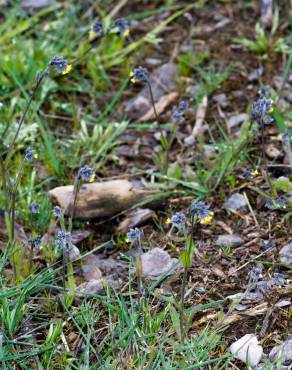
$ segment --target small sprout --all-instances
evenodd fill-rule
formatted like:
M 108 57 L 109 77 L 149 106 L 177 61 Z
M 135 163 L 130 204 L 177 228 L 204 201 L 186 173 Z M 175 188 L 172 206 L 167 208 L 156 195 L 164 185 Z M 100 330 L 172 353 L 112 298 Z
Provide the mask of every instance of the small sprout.
M 138 82 L 146 83 L 149 82 L 149 73 L 147 69 L 143 67 L 139 66 L 139 67 L 132 69 L 134 70 L 130 73 L 131 81 L 134 84 Z
M 144 236 L 144 233 L 142 229 L 136 228 L 134 229 L 130 229 L 128 233 L 127 232 L 127 237 L 126 241 L 129 242 L 131 242 L 139 240 Z
M 33 160 L 35 158 L 37 158 L 37 156 L 34 150 L 30 148 L 29 147 L 26 151 L 24 158 L 25 163 L 26 162 L 30 161 L 29 162 Z
M 49 67 L 53 67 L 58 73 L 65 74 L 69 73 L 72 69 L 72 65 L 67 62 L 62 56 L 60 57 L 56 56 L 54 57 L 53 57 L 49 64 Z
M 29 210 L 31 214 L 38 214 L 40 210 L 40 208 L 39 204 L 33 202 L 33 204 L 32 202 L 29 206 Z
M 210 222 L 212 219 L 214 215 L 214 213 L 212 210 L 211 212 L 209 208 L 204 202 L 200 201 L 196 201 L 194 202 L 193 202 L 189 209 L 189 212 L 191 216 L 193 219 L 195 218 L 199 220 L 200 224 L 204 224 Z
M 90 41 L 96 38 L 97 37 L 101 37 L 105 35 L 105 33 L 103 29 L 103 26 L 101 21 L 95 21 L 92 26 L 90 31 L 89 32 L 89 39 Z
M 167 219 L 167 224 L 171 224 L 179 229 L 181 229 L 185 227 L 186 222 L 186 218 L 183 212 L 177 212 L 170 218 L 172 219 Z
M 128 36 L 130 32 L 129 23 L 127 20 L 123 19 L 118 19 L 114 21 L 111 27 L 111 29 L 113 32 L 117 32 L 120 35 L 126 37 Z
M 78 172 L 77 176 L 78 180 L 82 180 L 88 182 L 93 182 L 95 178 L 94 170 L 90 167 L 86 166 L 85 167 L 81 167 Z
M 60 218 L 61 217 L 63 212 L 62 213 L 62 208 L 58 206 L 54 206 L 53 209 L 53 213 L 56 218 Z

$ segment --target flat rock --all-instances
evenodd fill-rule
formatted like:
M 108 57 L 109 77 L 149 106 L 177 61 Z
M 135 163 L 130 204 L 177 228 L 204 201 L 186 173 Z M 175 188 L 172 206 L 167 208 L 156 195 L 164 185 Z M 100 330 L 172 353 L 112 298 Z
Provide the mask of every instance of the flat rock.
M 84 264 L 81 269 L 82 271 L 83 276 L 86 281 L 97 280 L 99 280 L 102 276 L 102 274 L 100 270 L 97 266 L 90 264 Z
M 130 208 L 149 195 L 153 194 L 156 192 L 137 187 L 127 180 L 114 180 L 96 183 L 85 184 L 82 191 L 79 192 L 77 199 L 74 216 L 77 219 L 88 219 L 106 217 L 111 217 L 114 215 Z M 63 210 L 66 216 L 70 215 L 73 203 L 73 185 L 57 187 L 49 191 L 50 196 Z
M 291 338 L 285 341 L 280 345 L 273 348 L 269 354 L 269 357 L 270 361 L 275 362 L 280 360 L 283 365 L 291 365 L 292 363 L 292 338 Z
M 227 122 L 228 128 L 230 129 L 236 126 L 245 121 L 248 117 L 248 115 L 244 113 L 240 113 L 242 114 L 235 115 L 230 117 Z
M 226 94 L 222 93 L 223 94 L 218 94 L 213 96 L 213 101 L 214 101 L 219 104 L 222 108 L 225 108 L 229 106 L 229 100 L 228 102 Z
M 76 289 L 76 294 L 82 295 L 93 294 L 98 294 L 103 293 L 106 287 L 109 286 L 113 287 L 115 289 L 119 287 L 120 285 L 119 281 L 109 276 L 109 277 L 98 279 L 94 279 L 87 282 L 85 282 L 79 285 Z
M 259 343 L 257 337 L 253 334 L 247 334 L 232 344 L 229 349 L 233 356 L 238 359 L 252 367 L 254 367 L 259 364 L 263 355 L 263 348 Z
M 165 273 L 179 261 L 175 258 L 171 258 L 167 252 L 157 247 L 148 252 L 141 255 L 142 267 L 142 276 L 149 279 L 153 280 L 157 280 L 161 275 Z M 169 272 L 173 274 L 173 271 Z
M 29 9 L 39 10 L 50 6 L 57 2 L 54 0 L 25 0 L 27 1 L 23 1 L 21 4 L 22 9 L 26 10 Z
M 109 257 L 105 258 L 105 256 L 103 255 L 96 255 L 92 254 L 87 256 L 86 256 L 83 261 L 84 261 L 84 265 L 91 266 L 100 270 L 102 274 L 107 275 L 113 275 L 111 274 L 119 275 L 124 273 L 127 269 L 127 264 L 116 259 Z
M 279 253 L 280 261 L 282 263 L 288 265 L 292 265 L 292 243 L 288 244 L 283 247 L 282 248 Z
M 224 234 L 217 237 L 216 244 L 217 246 L 230 247 L 237 247 L 241 246 L 244 242 L 242 238 L 240 236 L 233 234 Z
M 79 258 L 80 258 L 81 255 L 79 250 L 78 247 L 73 244 L 72 244 L 68 254 L 69 259 L 71 262 Z
M 242 194 L 238 193 L 233 193 L 224 203 L 224 207 L 228 210 L 234 210 L 236 211 L 243 207 L 247 206 L 247 202 L 245 198 Z
M 156 216 L 155 212 L 149 209 L 136 208 L 128 213 L 123 221 L 118 225 L 117 230 L 118 233 L 123 233 L 127 232 L 130 228 L 134 228 L 139 226 L 156 217 Z

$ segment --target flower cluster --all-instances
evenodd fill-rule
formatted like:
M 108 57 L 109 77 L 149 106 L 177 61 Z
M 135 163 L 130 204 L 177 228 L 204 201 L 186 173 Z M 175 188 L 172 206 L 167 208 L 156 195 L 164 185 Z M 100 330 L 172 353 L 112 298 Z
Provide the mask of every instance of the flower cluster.
M 72 65 L 67 62 L 62 56 L 57 56 L 53 57 L 49 64 L 49 68 L 55 68 L 56 71 L 64 75 L 68 73 L 72 70 Z
M 62 215 L 62 208 L 58 206 L 54 206 L 53 209 L 53 214 L 56 218 L 60 218 Z
M 85 166 L 86 167 L 81 167 L 78 172 L 77 177 L 78 180 L 82 180 L 88 182 L 93 182 L 95 177 L 94 171 L 91 167 Z
M 167 224 L 171 224 L 177 228 L 179 229 L 183 229 L 185 226 L 186 222 L 186 218 L 184 213 L 182 212 L 178 212 L 174 214 L 170 219 L 168 218 L 166 222 Z
M 28 246 L 29 245 L 31 249 L 39 248 L 41 246 L 42 242 L 42 240 L 40 236 L 36 236 L 34 239 L 30 239 L 28 242 Z
M 126 37 L 129 35 L 130 30 L 129 25 L 129 21 L 120 18 L 120 19 L 115 20 L 112 25 L 111 28 L 112 31 L 116 31 L 119 35 Z
M 112 24 L 109 29 L 109 32 L 113 32 L 117 33 L 121 36 L 127 37 L 128 36 L 130 32 L 129 23 L 127 20 L 121 18 L 116 20 L 112 23 Z M 107 31 L 104 30 L 103 25 L 101 21 L 97 20 L 92 24 L 91 29 L 89 32 L 89 39 L 90 41 L 94 40 L 98 37 L 102 37 L 106 35 Z
M 131 81 L 134 84 L 138 82 L 145 83 L 149 82 L 149 73 L 147 69 L 141 66 L 138 67 L 133 69 L 134 70 L 130 73 Z
M 128 233 L 127 234 L 127 241 L 129 242 L 133 242 L 141 239 L 144 235 L 144 233 L 142 229 L 136 228 L 134 229 L 130 229 Z
M 184 114 L 189 108 L 189 105 L 187 101 L 183 100 L 179 103 L 178 107 L 175 107 L 172 114 L 172 120 L 173 122 L 182 123 L 184 120 L 185 119 Z
M 29 161 L 31 162 L 35 157 L 36 159 L 36 156 L 35 151 L 31 148 L 27 148 L 24 158 L 25 163 L 26 162 Z
M 62 230 L 60 230 L 57 232 L 57 236 L 55 240 L 55 246 L 62 249 L 69 250 L 71 247 L 72 241 L 72 237 L 70 232 L 66 232 Z
M 40 208 L 39 204 L 38 204 L 34 202 L 29 205 L 29 210 L 31 214 L 38 214 L 40 210 Z
M 209 207 L 202 201 L 196 201 L 192 203 L 189 209 L 189 213 L 193 220 L 194 219 L 198 219 L 200 223 L 200 224 L 204 224 L 210 222 L 212 219 L 214 215 L 214 211 L 210 211 Z
M 251 120 L 252 120 L 258 123 L 258 125 L 270 124 L 273 122 L 273 118 L 268 115 L 273 112 L 273 101 L 271 98 L 271 92 L 269 87 L 262 87 L 259 93 L 260 97 L 253 103 L 251 115 Z

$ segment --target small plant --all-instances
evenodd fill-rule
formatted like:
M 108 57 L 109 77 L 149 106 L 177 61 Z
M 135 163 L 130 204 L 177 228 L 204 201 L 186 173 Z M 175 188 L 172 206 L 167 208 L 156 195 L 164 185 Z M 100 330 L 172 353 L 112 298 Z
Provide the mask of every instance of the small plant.
M 182 263 L 183 269 L 183 277 L 181 286 L 181 290 L 179 306 L 179 313 L 180 339 L 182 343 L 184 343 L 188 325 L 189 320 L 185 318 L 185 296 L 188 274 L 192 261 L 196 246 L 193 240 L 193 232 L 195 231 L 195 227 L 199 224 L 203 225 L 211 221 L 214 214 L 204 202 L 200 201 L 196 201 L 191 204 L 189 210 L 189 214 L 191 222 L 191 228 L 189 229 L 187 225 L 187 219 L 184 213 L 178 212 L 171 217 L 171 218 L 167 220 L 167 224 L 171 224 L 171 232 L 175 227 L 179 233 L 183 234 L 184 246 L 184 250 L 180 254 L 180 259 Z M 173 315 L 175 318 L 175 313 L 173 310 Z
M 254 52 L 263 57 L 263 58 L 267 58 L 267 54 L 270 52 L 281 53 L 289 53 L 289 47 L 286 40 L 283 38 L 274 39 L 272 32 L 269 37 L 259 23 L 257 23 L 255 27 L 255 39 L 251 40 L 243 37 L 241 38 L 234 38 L 233 41 L 243 46 L 249 51 Z
M 132 243 L 133 247 L 137 242 L 137 247 L 138 247 L 135 264 L 136 270 L 137 283 L 138 293 L 138 303 L 140 303 L 142 294 L 142 272 L 143 274 L 142 268 L 142 264 L 141 255 L 143 252 L 141 240 L 143 238 L 144 234 L 143 230 L 136 228 L 134 229 L 130 229 L 128 233 L 127 234 L 127 241 Z

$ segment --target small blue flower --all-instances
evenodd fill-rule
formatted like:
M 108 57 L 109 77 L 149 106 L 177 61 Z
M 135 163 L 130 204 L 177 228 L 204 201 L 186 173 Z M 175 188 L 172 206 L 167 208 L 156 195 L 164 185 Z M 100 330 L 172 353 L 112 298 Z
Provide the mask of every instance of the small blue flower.
M 189 108 L 189 103 L 187 101 L 183 100 L 179 103 L 178 110 L 181 114 L 182 113 L 186 112 Z
M 56 218 L 60 218 L 62 215 L 62 208 L 58 206 L 54 206 L 53 209 L 53 213 Z
M 63 73 L 68 69 L 69 65 L 69 63 L 61 56 L 54 56 L 50 62 L 49 65 L 49 67 L 54 67 L 55 69 L 58 73 Z
M 105 33 L 103 29 L 103 25 L 101 21 L 97 20 L 99 21 L 95 21 L 92 26 L 92 31 L 93 31 L 95 35 L 102 36 L 104 36 Z
M 210 211 L 209 207 L 202 201 L 196 201 L 192 203 L 189 209 L 189 212 L 192 218 L 197 218 L 200 222 L 204 224 L 205 223 L 211 221 L 212 217 L 213 217 L 214 213 L 213 211 Z
M 34 202 L 29 205 L 29 209 L 31 214 L 38 214 L 40 210 L 40 208 L 39 204 L 38 204 Z
M 173 122 L 181 123 L 184 122 L 184 118 L 185 120 L 183 113 L 175 109 L 172 114 L 172 117 L 171 118 Z
M 142 229 L 136 228 L 134 229 L 130 229 L 128 233 L 127 234 L 127 240 L 132 242 L 138 240 L 140 240 L 144 235 L 144 233 Z
M 259 99 L 254 102 L 252 107 L 251 118 L 252 120 L 257 122 L 259 125 L 264 124 L 269 124 L 273 122 L 272 116 L 271 118 L 267 115 L 273 111 L 273 109 L 272 100 L 265 97 L 260 97 Z
M 95 174 L 93 169 L 87 166 L 83 167 L 81 167 L 78 172 L 77 176 L 78 180 L 84 180 L 82 181 L 92 182 L 94 179 Z
M 32 249 L 39 248 L 41 246 L 42 242 L 42 240 L 40 236 L 36 236 L 35 238 L 28 241 L 28 243 Z
M 128 21 L 124 19 L 118 19 L 114 21 L 111 27 L 112 31 L 113 30 L 117 29 L 118 33 L 123 36 L 127 36 L 129 33 L 129 21 Z
M 133 69 L 133 70 L 130 74 L 132 84 L 133 83 L 135 83 L 140 82 L 145 83 L 149 82 L 149 73 L 147 69 L 143 67 L 139 66 L 139 67 Z
M 179 229 L 181 229 L 185 227 L 186 222 L 186 218 L 183 212 L 177 212 L 171 217 L 170 222 L 171 224 Z
M 32 161 L 35 157 L 35 151 L 33 149 L 29 148 L 27 148 L 24 158 L 24 161 Z
M 57 233 L 57 238 L 56 236 L 55 243 L 56 247 L 69 250 L 68 249 L 71 247 L 72 241 L 72 237 L 70 232 L 67 232 L 60 230 Z

